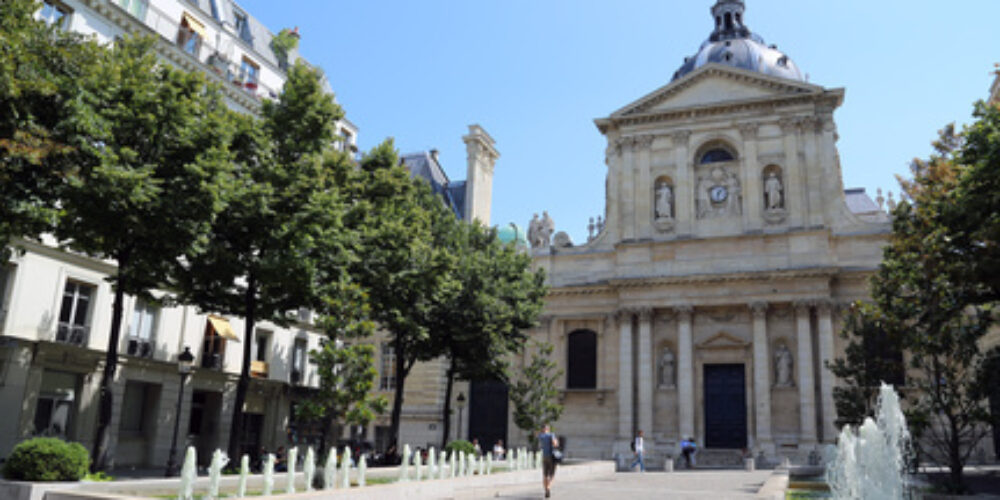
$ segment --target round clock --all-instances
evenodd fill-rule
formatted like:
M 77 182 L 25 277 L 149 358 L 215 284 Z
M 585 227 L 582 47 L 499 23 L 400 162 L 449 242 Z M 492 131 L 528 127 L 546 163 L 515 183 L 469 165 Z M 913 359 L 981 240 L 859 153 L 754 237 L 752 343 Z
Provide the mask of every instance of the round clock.
M 726 200 L 728 196 L 728 189 L 724 186 L 715 186 L 711 188 L 709 193 L 712 201 L 718 203 L 722 202 Z

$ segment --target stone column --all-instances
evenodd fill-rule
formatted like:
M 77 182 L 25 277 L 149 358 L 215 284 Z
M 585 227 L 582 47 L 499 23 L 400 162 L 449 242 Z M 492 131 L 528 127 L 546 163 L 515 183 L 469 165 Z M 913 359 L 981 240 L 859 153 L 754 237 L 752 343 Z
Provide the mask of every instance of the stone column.
M 651 336 L 652 308 L 641 308 L 639 312 L 638 339 L 636 349 L 638 357 L 638 407 L 639 411 L 638 418 L 638 427 L 648 435 L 652 435 L 653 415 L 653 379 L 654 375 Z
M 800 430 L 800 444 L 815 444 L 816 438 L 815 395 L 810 314 L 810 303 L 800 302 L 795 304 L 797 339 L 797 360 L 799 396 Z
M 694 426 L 694 391 L 693 346 L 692 321 L 693 307 L 689 305 L 677 307 L 678 333 L 678 355 L 677 374 L 679 425 L 681 438 L 694 436 L 695 431 Z
M 636 174 L 636 181 L 634 195 L 634 202 L 636 206 L 636 231 L 637 237 L 643 239 L 652 237 L 653 203 L 654 192 L 650 169 L 651 161 L 651 147 L 655 136 L 646 134 L 636 137 L 636 155 L 634 159 L 634 166 Z
M 618 412 L 618 433 L 620 438 L 627 439 L 631 438 L 632 433 L 633 413 L 632 415 L 633 403 L 632 398 L 633 394 L 632 381 L 632 312 L 624 309 L 619 311 L 618 321 L 619 327 Z
M 605 223 L 610 241 L 618 241 L 618 234 L 620 234 L 620 210 L 619 201 L 621 197 L 621 180 L 622 176 L 621 167 L 621 145 L 618 139 L 613 140 L 609 139 L 609 144 L 606 150 L 606 164 L 608 168 L 606 183 Z
M 619 201 L 621 221 L 621 235 L 623 240 L 634 240 L 636 236 L 636 210 L 634 196 L 636 181 L 635 161 L 636 137 L 623 137 L 622 142 L 622 168 L 623 180 L 622 196 Z
M 785 159 L 782 167 L 786 175 L 784 195 L 791 225 L 801 227 L 806 224 L 805 211 L 806 213 L 805 183 L 799 160 L 799 140 L 798 136 L 800 128 L 798 119 L 786 118 L 778 121 L 784 135 L 784 147 Z
M 771 431 L 771 395 L 769 346 L 767 337 L 766 322 L 767 302 L 755 302 L 749 305 L 752 310 L 754 386 L 754 396 L 756 443 L 769 454 L 774 452 L 774 446 Z
M 674 192 L 676 231 L 677 235 L 690 234 L 693 229 L 692 222 L 695 212 L 694 203 L 695 185 L 696 181 L 689 156 L 689 141 L 691 134 L 691 130 L 680 130 L 672 134 L 674 157 L 676 168 L 675 188 Z
M 833 397 L 834 375 L 827 367 L 827 363 L 833 360 L 834 352 L 834 337 L 832 315 L 832 304 L 828 301 L 823 301 L 817 305 L 818 324 L 819 364 L 821 405 L 822 411 L 822 424 L 821 433 L 823 442 L 833 443 L 837 436 L 837 431 L 835 426 L 836 410 Z
M 742 169 L 742 177 L 743 215 L 744 227 L 750 229 L 760 229 L 764 226 L 761 216 L 764 203 L 763 198 L 762 174 L 757 155 L 757 136 L 759 127 L 758 123 L 745 123 L 740 125 L 741 136 L 743 140 Z

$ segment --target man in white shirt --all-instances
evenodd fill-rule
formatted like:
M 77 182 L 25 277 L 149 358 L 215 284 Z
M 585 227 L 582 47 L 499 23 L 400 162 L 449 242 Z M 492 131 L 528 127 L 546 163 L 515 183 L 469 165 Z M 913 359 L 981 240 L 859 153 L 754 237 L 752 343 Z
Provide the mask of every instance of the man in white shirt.
M 635 456 L 634 462 L 630 465 L 630 470 L 634 468 L 638 464 L 640 468 L 640 472 L 645 472 L 645 467 L 643 459 L 644 446 L 643 431 L 639 430 L 632 444 L 632 448 Z

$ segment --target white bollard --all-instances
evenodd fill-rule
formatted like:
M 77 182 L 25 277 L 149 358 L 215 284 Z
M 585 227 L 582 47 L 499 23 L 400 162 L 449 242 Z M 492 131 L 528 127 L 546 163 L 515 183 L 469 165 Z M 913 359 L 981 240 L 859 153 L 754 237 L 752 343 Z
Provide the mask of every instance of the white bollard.
M 665 472 L 673 472 L 674 470 L 674 461 L 672 457 L 668 455 L 665 460 L 664 464 L 664 468 Z
M 745 462 L 745 470 L 748 472 L 754 472 L 755 470 L 755 459 L 753 458 L 746 458 L 744 462 Z

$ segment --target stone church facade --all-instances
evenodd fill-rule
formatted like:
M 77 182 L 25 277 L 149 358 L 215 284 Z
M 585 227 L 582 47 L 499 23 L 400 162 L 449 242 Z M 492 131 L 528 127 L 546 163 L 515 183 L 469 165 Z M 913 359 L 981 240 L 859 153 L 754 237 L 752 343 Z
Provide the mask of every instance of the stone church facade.
M 645 432 L 648 456 L 678 455 L 680 439 L 693 436 L 703 449 L 748 449 L 756 455 L 802 459 L 818 445 L 835 441 L 834 377 L 823 364 L 842 351 L 840 311 L 850 302 L 867 297 L 867 281 L 881 260 L 881 250 L 891 229 L 887 215 L 860 189 L 843 189 L 834 112 L 843 103 L 844 91 L 808 83 L 792 60 L 745 27 L 743 0 L 719 0 L 712 8 L 714 30 L 696 55 L 686 58 L 671 82 L 595 123 L 607 140 L 606 210 L 599 232 L 585 244 L 573 247 L 557 234 L 552 245 L 544 228 L 534 223 L 534 265 L 546 271 L 551 288 L 542 320 L 531 337 L 555 345 L 555 358 L 563 370 L 561 399 L 566 408 L 555 429 L 565 437 L 569 456 L 606 458 L 628 451 L 628 440 L 640 429 Z

